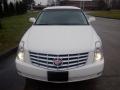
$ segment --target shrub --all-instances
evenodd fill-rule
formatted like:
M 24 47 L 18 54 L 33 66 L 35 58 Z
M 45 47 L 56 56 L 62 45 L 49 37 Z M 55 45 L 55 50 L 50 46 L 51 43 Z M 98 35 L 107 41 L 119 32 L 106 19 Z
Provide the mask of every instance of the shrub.
M 120 0 L 116 1 L 117 0 L 113 0 L 112 3 L 112 8 L 115 9 L 120 9 Z
M 27 7 L 26 3 L 22 2 L 16 2 L 16 14 L 23 14 L 27 12 Z
M 27 12 L 27 3 L 26 3 L 23 1 L 18 1 L 14 3 L 10 2 L 9 4 L 7 1 L 8 0 L 2 0 L 4 1 L 0 2 L 0 19 L 2 17 L 11 16 L 17 14 L 23 14 Z M 2 6 L 3 3 L 3 8 Z
M 3 12 L 2 3 L 0 1 L 0 30 L 2 28 L 1 19 L 3 16 Z
M 2 28 L 1 21 L 0 22 L 0 30 Z
M 0 18 L 4 17 L 3 16 L 3 12 L 2 3 L 0 3 Z
M 15 4 L 16 10 L 16 14 L 20 14 L 20 6 L 19 2 L 16 2 Z
M 3 0 L 4 8 L 4 13 L 3 11 L 4 15 L 5 16 L 9 16 L 8 11 L 9 13 L 9 9 L 8 5 L 7 0 Z
M 22 11 L 21 12 L 22 14 L 27 12 L 27 4 L 24 2 L 20 2 L 21 9 Z
M 109 7 L 108 6 L 105 2 L 104 0 L 98 0 L 97 2 L 97 6 L 99 7 L 96 7 L 100 10 L 105 10 Z
M 10 1 L 8 8 L 9 6 L 9 15 L 14 15 L 15 13 L 15 7 L 13 3 L 11 2 Z

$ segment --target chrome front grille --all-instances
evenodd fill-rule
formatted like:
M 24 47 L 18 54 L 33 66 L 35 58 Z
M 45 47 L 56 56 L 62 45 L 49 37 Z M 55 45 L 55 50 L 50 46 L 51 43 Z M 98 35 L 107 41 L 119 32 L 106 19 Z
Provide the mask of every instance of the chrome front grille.
M 88 52 L 83 53 L 71 54 L 62 54 L 58 55 L 54 54 L 46 54 L 42 53 L 30 52 L 30 59 L 32 64 L 40 67 L 51 69 L 69 69 L 77 67 L 84 66 L 86 64 L 88 57 Z M 54 64 L 54 60 L 59 58 L 62 62 L 63 63 L 59 66 L 57 66 Z

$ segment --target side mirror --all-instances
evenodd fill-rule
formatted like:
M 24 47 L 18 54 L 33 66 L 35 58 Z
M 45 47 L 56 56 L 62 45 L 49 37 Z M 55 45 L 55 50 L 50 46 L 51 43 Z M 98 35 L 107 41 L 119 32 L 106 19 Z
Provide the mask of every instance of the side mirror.
M 96 20 L 96 18 L 94 17 L 89 17 L 88 22 L 90 23 Z
M 29 18 L 29 22 L 35 23 L 36 19 L 34 17 L 30 17 L 32 18 Z

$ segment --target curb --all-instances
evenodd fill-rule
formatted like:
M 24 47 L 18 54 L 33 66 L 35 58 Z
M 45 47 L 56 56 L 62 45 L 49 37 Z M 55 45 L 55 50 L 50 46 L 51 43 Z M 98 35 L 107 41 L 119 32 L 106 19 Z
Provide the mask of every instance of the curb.
M 108 17 L 102 16 L 96 16 L 88 14 L 90 16 L 94 16 L 95 17 L 108 19 L 116 20 L 120 20 L 120 19 Z
M 100 16 L 94 16 L 96 17 L 103 18 L 116 20 L 120 20 L 120 19 L 107 17 L 102 16 L 104 17 Z
M 18 47 L 17 46 L 13 48 L 8 50 L 9 51 L 3 52 L 5 53 L 0 54 L 0 60 L 4 59 L 9 56 L 15 53 L 16 52 L 17 52 Z

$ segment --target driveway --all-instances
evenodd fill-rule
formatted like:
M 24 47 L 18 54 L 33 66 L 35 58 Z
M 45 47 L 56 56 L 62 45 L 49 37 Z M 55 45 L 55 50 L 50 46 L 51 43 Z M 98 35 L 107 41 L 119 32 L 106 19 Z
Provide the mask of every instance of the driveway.
M 96 21 L 92 23 L 93 27 L 95 28 L 97 33 L 99 34 L 102 39 L 103 43 L 103 47 L 105 59 L 105 67 L 104 71 L 103 76 L 97 79 L 93 80 L 89 80 L 80 82 L 64 84 L 54 84 L 41 82 L 33 80 L 27 80 L 27 82 L 26 83 L 25 78 L 22 77 L 17 74 L 16 71 L 14 60 L 15 60 L 15 55 L 10 56 L 3 60 L 0 60 L 0 90 L 120 90 L 120 20 L 116 20 L 103 18 L 95 18 L 97 19 Z

